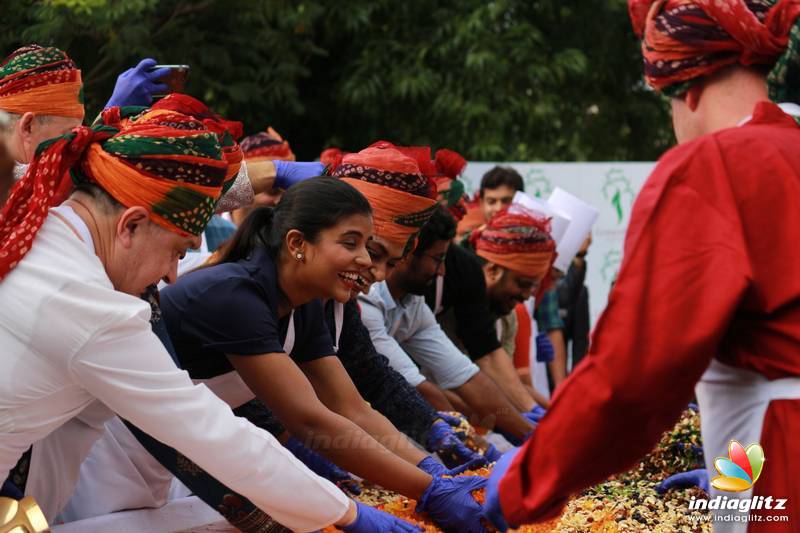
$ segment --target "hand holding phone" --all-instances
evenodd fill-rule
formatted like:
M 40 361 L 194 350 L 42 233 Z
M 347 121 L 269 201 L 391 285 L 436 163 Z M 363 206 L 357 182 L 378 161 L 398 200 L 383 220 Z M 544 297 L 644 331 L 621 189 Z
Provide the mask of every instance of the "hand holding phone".
M 154 65 L 150 72 L 156 72 L 165 69 L 169 69 L 166 73 L 156 78 L 159 83 L 166 85 L 166 89 L 163 94 L 154 94 L 153 97 L 158 98 L 174 92 L 183 92 L 187 81 L 188 75 L 190 69 L 189 65 L 182 65 L 175 64 L 171 65 Z
M 137 65 L 121 74 L 118 78 L 112 95 L 105 107 L 118 106 L 150 106 L 154 97 L 163 96 L 172 92 L 183 90 L 189 69 L 188 65 L 157 65 L 154 59 L 146 58 Z

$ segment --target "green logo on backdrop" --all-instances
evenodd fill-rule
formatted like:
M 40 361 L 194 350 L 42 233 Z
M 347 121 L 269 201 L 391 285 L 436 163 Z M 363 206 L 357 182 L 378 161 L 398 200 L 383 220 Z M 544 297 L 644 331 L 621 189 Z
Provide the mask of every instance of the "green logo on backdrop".
M 546 200 L 549 197 L 553 190 L 552 184 L 544 174 L 543 168 L 533 168 L 527 172 L 524 178 L 525 190 L 529 195 Z
M 621 169 L 611 169 L 606 174 L 606 179 L 603 188 L 603 196 L 613 207 L 617 216 L 617 221 L 618 225 L 622 223 L 626 210 L 632 205 L 635 195 L 629 180 Z
M 601 270 L 601 274 L 604 281 L 608 283 L 613 281 L 619 269 L 621 263 L 622 255 L 619 250 L 610 250 L 605 254 Z

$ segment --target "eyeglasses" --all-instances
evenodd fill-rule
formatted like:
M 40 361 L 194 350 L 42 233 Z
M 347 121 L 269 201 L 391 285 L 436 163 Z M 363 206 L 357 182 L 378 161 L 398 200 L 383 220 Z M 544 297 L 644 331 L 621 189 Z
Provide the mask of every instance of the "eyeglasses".
M 442 254 L 438 256 L 426 253 L 425 253 L 421 255 L 423 255 L 433 260 L 436 264 L 437 271 L 442 264 L 443 264 L 446 259 L 446 254 Z

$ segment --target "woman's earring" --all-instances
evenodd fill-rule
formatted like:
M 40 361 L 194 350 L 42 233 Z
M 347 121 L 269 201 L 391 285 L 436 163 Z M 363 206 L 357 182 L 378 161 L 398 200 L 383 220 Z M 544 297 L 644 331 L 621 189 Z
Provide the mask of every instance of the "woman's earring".
M 296 260 L 300 262 L 302 262 L 304 258 L 304 254 L 301 252 L 297 252 L 295 255 Z

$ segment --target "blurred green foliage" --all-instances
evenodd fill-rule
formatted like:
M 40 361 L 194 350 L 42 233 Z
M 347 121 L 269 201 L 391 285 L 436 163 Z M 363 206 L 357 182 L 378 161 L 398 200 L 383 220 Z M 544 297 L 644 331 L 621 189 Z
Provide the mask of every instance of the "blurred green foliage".
M 164 63 L 185 63 L 192 66 L 187 90 L 227 117 L 244 121 L 247 134 L 271 125 L 288 139 L 300 158 L 315 158 L 323 148 L 333 145 L 354 151 L 378 139 L 456 149 L 472 160 L 653 160 L 673 142 L 667 106 L 642 84 L 640 48 L 630 29 L 625 0 L 491 0 L 431 0 L 427 1 L 351 0 L 306 1 L 270 0 L 71 0 L 5 1 L 0 26 L 0 42 L 5 53 L 30 42 L 64 48 L 82 67 L 89 116 L 94 116 L 110 94 L 117 75 L 147 56 Z

